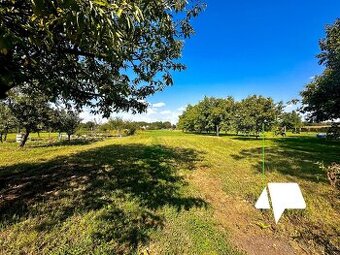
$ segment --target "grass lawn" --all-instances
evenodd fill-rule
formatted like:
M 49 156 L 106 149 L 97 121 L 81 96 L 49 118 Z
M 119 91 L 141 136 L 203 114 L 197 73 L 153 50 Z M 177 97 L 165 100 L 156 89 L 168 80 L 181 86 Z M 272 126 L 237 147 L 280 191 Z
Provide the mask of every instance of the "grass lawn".
M 216 137 L 207 135 L 187 134 L 176 131 L 147 131 L 131 137 L 113 138 L 91 143 L 59 144 L 52 146 L 45 141 L 35 142 L 29 141 L 25 148 L 19 149 L 13 141 L 0 145 L 0 254 L 244 254 L 322 254 L 337 254 L 340 246 L 339 205 L 339 191 L 329 185 L 325 172 L 318 167 L 317 162 L 340 162 L 340 144 L 303 135 L 276 138 L 268 136 L 265 141 L 266 151 L 266 177 L 261 176 L 261 140 L 252 138 L 229 136 Z M 287 210 L 276 225 L 271 211 L 259 211 L 253 207 L 266 182 L 296 182 L 300 185 L 307 204 L 307 210 Z M 47 134 L 42 134 L 42 138 L 48 138 Z

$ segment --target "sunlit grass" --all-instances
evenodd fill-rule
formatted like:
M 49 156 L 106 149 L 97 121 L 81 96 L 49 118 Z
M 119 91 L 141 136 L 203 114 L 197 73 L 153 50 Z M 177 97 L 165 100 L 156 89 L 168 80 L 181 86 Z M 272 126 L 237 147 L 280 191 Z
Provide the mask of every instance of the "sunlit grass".
M 293 226 L 295 230 L 311 239 L 321 238 L 329 247 L 337 245 L 339 206 L 336 191 L 328 184 L 325 173 L 314 163 L 321 161 L 327 164 L 340 158 L 340 143 L 316 139 L 313 134 L 305 135 L 290 135 L 286 138 L 277 138 L 268 133 L 265 140 L 266 154 L 265 180 L 261 173 L 261 152 L 262 140 L 246 137 L 187 134 L 177 131 L 147 131 L 131 137 L 106 139 L 98 142 L 51 145 L 47 147 L 48 134 L 41 135 L 45 140 L 42 144 L 30 141 L 25 148 L 18 148 L 17 143 L 9 142 L 0 145 L 0 173 L 1 193 L 0 254 L 17 254 L 18 250 L 25 254 L 144 254 L 238 254 L 230 240 L 230 234 L 227 228 L 221 228 L 219 219 L 213 216 L 213 207 L 202 197 L 200 186 L 191 181 L 191 176 L 199 170 L 221 182 L 224 194 L 246 201 L 251 207 L 267 181 L 284 182 L 288 181 L 297 182 L 301 187 L 307 203 L 307 210 L 286 212 L 278 226 L 274 226 L 270 213 L 255 212 L 255 217 L 270 225 L 278 231 L 284 231 Z

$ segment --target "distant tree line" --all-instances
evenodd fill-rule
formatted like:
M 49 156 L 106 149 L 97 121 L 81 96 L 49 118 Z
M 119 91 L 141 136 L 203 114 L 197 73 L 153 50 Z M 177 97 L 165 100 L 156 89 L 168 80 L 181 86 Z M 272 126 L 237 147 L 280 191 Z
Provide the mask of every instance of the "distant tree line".
M 103 132 L 108 132 L 112 130 L 117 130 L 122 133 L 129 135 L 133 135 L 137 130 L 153 130 L 170 129 L 174 129 L 177 127 L 168 121 L 163 122 L 161 121 L 152 122 L 138 121 L 134 121 L 124 120 L 119 117 L 114 118 L 110 118 L 106 123 L 99 124 L 94 121 L 89 121 L 85 123 L 81 123 L 78 128 L 86 132 L 92 131 Z
M 176 127 L 177 126 L 170 123 L 172 122 L 168 121 L 163 121 L 147 122 L 141 121 L 139 122 L 135 122 L 138 127 L 142 129 L 149 130 L 153 130 L 170 129 L 175 129 Z
M 218 136 L 221 131 L 228 132 L 234 132 L 237 134 L 250 134 L 258 136 L 262 129 L 263 124 L 266 131 L 285 126 L 287 129 L 294 129 L 302 126 L 301 116 L 295 111 L 288 113 L 283 111 L 284 106 L 282 102 L 275 103 L 273 99 L 260 96 L 254 95 L 238 101 L 231 97 L 227 97 L 226 99 L 210 97 L 206 97 L 197 104 L 188 106 L 180 117 L 179 116 L 178 128 L 186 131 L 204 133 L 214 133 Z
M 110 118 L 107 123 L 101 124 L 90 121 L 82 124 L 78 111 L 71 108 L 50 103 L 47 97 L 38 92 L 34 91 L 28 94 L 24 93 L 20 90 L 14 90 L 7 99 L 0 101 L 0 142 L 6 141 L 8 132 L 16 132 L 22 135 L 20 145 L 22 148 L 26 143 L 31 133 L 38 133 L 44 131 L 63 133 L 67 134 L 68 141 L 71 141 L 71 136 L 77 133 L 81 134 L 82 132 L 86 135 L 90 130 L 95 136 L 98 134 L 108 133 L 112 131 L 117 131 L 118 135 L 133 135 L 139 129 L 147 129 L 151 130 L 160 129 L 167 129 L 176 128 L 169 122 L 136 122 L 124 120 L 120 118 Z

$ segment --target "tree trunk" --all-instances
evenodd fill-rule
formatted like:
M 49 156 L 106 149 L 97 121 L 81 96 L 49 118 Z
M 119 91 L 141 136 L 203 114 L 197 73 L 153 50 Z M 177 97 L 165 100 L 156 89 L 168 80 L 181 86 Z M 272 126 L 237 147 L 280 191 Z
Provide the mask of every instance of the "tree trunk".
M 3 143 L 3 141 L 2 136 L 3 136 L 1 132 L 0 135 L 0 142 Z
M 25 143 L 26 143 L 30 132 L 28 131 L 26 131 L 24 135 L 22 141 L 21 139 L 20 147 L 24 147 Z
M 216 125 L 216 136 L 219 136 L 219 127 L 220 126 Z
M 4 134 L 3 139 L 3 141 L 7 141 L 7 130 Z
M 71 139 L 71 135 L 70 134 L 66 134 L 68 135 L 68 141 L 69 143 Z

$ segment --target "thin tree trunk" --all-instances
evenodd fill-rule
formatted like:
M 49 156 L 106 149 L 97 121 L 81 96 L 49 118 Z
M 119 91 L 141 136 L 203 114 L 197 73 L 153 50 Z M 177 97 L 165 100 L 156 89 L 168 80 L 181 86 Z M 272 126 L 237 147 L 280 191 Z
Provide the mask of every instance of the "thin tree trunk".
M 3 141 L 7 141 L 7 130 L 4 134 Z
M 0 142 L 3 143 L 3 137 L 2 139 L 3 136 L 1 132 L 0 135 Z
M 24 135 L 22 141 L 21 139 L 20 147 L 24 147 L 24 146 L 27 141 L 28 137 L 30 133 L 29 131 L 26 131 Z
M 71 135 L 69 134 L 68 134 L 68 141 L 69 143 L 71 139 Z
M 219 125 L 216 125 L 216 136 L 219 136 Z

